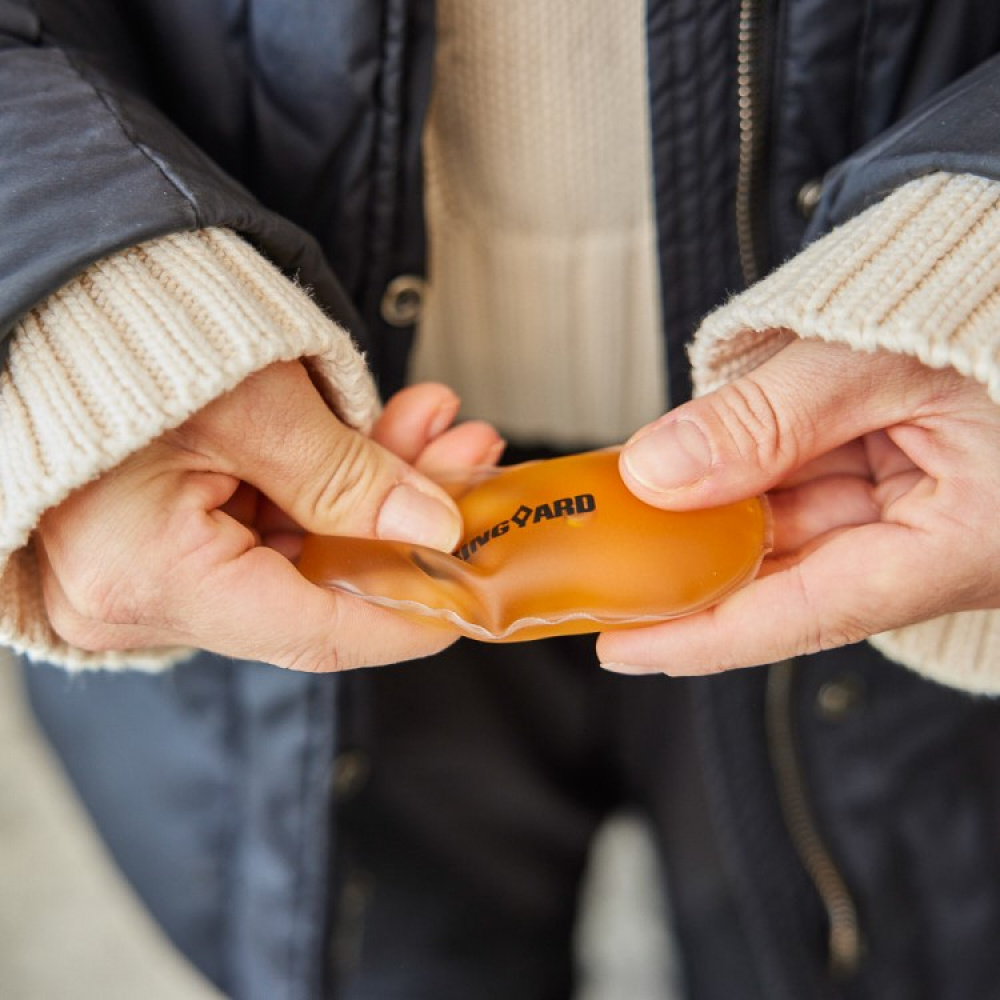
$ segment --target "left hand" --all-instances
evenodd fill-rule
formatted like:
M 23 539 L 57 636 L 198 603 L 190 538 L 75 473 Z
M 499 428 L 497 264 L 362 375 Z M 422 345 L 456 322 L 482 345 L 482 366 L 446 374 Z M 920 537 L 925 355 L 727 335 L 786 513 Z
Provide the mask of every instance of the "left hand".
M 444 648 L 456 637 L 445 630 L 409 620 L 357 598 L 312 585 L 291 565 L 301 548 L 304 530 L 414 541 L 448 550 L 459 540 L 462 519 L 446 491 L 429 480 L 424 470 L 449 467 L 461 470 L 495 461 L 501 443 L 495 431 L 485 423 L 450 427 L 459 404 L 453 392 L 440 385 L 413 386 L 390 400 L 370 439 L 341 422 L 323 400 L 300 361 L 270 364 L 44 513 L 34 539 L 48 620 L 54 634 L 76 649 L 97 653 L 190 646 L 301 670 L 328 671 L 416 658 Z
M 765 663 L 851 643 L 884 631 L 956 611 L 1000 608 L 1000 408 L 977 382 L 949 369 L 934 370 L 908 357 L 881 351 L 869 354 L 818 341 L 795 340 L 758 369 L 715 392 L 679 407 L 638 432 L 624 447 L 621 469 L 625 482 L 638 497 L 659 507 L 680 510 L 723 504 L 770 490 L 775 542 L 758 578 L 712 609 L 651 627 L 604 634 L 598 639 L 598 655 L 607 668 L 626 673 L 700 674 Z

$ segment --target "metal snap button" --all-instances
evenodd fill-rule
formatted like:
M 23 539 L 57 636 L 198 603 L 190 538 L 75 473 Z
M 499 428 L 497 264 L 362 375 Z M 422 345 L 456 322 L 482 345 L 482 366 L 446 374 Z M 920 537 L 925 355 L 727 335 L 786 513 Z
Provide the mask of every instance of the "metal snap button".
M 426 282 L 417 275 L 402 275 L 395 278 L 387 285 L 381 301 L 380 309 L 382 317 L 388 324 L 398 327 L 406 327 L 415 324 L 419 319 L 423 308 L 426 292 Z
M 858 675 L 851 673 L 846 673 L 828 681 L 819 688 L 816 697 L 817 712 L 822 719 L 832 722 L 840 722 L 858 712 L 863 705 L 865 698 L 865 687 L 863 679 Z
M 796 207 L 803 218 L 807 220 L 812 217 L 823 193 L 823 180 L 814 179 L 808 181 L 801 186 L 796 197 Z
M 331 787 L 334 797 L 343 800 L 356 794 L 365 786 L 371 771 L 371 764 L 368 755 L 361 751 L 353 750 L 343 752 L 337 756 L 333 763 L 331 778 Z

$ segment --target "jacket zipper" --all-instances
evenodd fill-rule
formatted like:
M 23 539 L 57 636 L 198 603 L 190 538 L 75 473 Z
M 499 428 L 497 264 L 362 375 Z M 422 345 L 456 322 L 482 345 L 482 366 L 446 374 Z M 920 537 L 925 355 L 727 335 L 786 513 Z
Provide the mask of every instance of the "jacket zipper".
M 792 662 L 788 661 L 770 668 L 767 687 L 766 724 L 769 748 L 782 812 L 796 850 L 829 916 L 828 958 L 830 975 L 839 980 L 855 974 L 863 952 L 856 906 L 820 835 L 807 797 L 792 724 Z M 737 80 L 739 139 L 735 213 L 738 249 L 744 281 L 749 286 L 760 278 L 760 255 L 756 237 L 757 223 L 755 208 L 764 149 L 764 93 L 762 69 L 766 31 L 766 0 L 740 0 L 737 48 Z
M 863 953 L 863 947 L 856 905 L 820 834 L 807 794 L 792 722 L 792 704 L 794 665 L 792 661 L 785 661 L 769 667 L 766 697 L 766 725 L 769 753 L 775 775 L 780 806 L 794 846 L 821 900 L 828 917 L 828 970 L 833 979 L 840 981 L 850 978 L 857 972 Z
M 764 121 L 764 99 L 761 76 L 761 68 L 765 35 L 765 0 L 740 0 L 737 48 L 737 85 L 739 137 L 735 208 L 737 245 L 744 282 L 749 287 L 760 278 L 760 263 L 756 239 L 756 222 L 754 204 L 757 193 L 757 182 L 762 164 Z
M 837 981 L 854 976 L 864 953 L 856 905 L 819 832 L 806 791 L 792 722 L 793 662 L 787 661 L 772 666 L 768 672 L 765 719 L 769 752 L 782 813 L 796 851 L 819 896 L 828 917 L 828 972 Z M 748 287 L 758 280 L 761 268 L 755 207 L 764 154 L 765 104 L 762 70 L 766 32 L 766 0 L 740 0 L 737 48 L 737 82 L 739 139 L 735 209 L 737 244 L 744 281 Z

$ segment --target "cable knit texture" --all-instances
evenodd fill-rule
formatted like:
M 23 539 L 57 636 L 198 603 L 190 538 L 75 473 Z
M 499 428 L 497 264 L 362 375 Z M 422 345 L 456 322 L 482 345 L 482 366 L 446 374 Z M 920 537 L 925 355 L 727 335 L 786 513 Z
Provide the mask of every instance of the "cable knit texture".
M 123 665 L 156 668 L 179 658 L 180 650 L 162 650 L 132 654 L 91 654 L 67 646 L 51 629 L 44 610 L 31 535 L 43 512 L 185 419 L 259 369 L 275 361 L 307 358 L 329 403 L 348 424 L 369 430 L 377 411 L 377 395 L 363 360 L 345 331 L 326 317 L 309 296 L 237 236 L 222 229 L 171 235 L 125 251 L 92 266 L 26 316 L 15 329 L 8 363 L 0 382 L 0 641 L 30 656 L 76 668 Z
M 1000 184 L 974 176 L 936 174 L 910 182 L 872 208 L 821 239 L 777 271 L 708 317 L 699 330 L 690 351 L 697 391 L 703 394 L 757 367 L 796 336 L 846 344 L 857 350 L 883 349 L 912 356 L 933 367 L 950 367 L 983 383 L 996 403 L 1000 398 Z M 943 683 L 982 693 L 1000 694 L 1000 612 L 962 612 L 879 635 L 871 640 L 885 655 Z
M 465 415 L 488 419 L 511 439 L 548 441 L 571 449 L 582 444 L 617 443 L 666 409 L 649 129 L 644 0 L 438 0 L 435 87 L 425 138 L 431 280 L 412 365 L 415 378 L 439 378 L 459 391 Z

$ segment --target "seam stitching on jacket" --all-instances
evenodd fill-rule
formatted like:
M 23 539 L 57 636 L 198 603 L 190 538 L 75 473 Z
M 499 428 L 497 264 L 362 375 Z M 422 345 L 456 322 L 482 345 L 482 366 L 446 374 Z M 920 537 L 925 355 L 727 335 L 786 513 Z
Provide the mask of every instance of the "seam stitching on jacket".
M 58 48 L 54 50 L 64 59 L 66 64 L 86 86 L 90 88 L 115 122 L 130 145 L 144 157 L 182 198 L 191 211 L 194 228 L 204 228 L 199 210 L 191 192 L 183 186 L 165 170 L 163 165 L 152 155 L 151 150 L 142 143 L 130 130 L 124 120 L 111 103 L 105 91 L 89 78 L 84 70 L 71 55 L 64 50 Z

